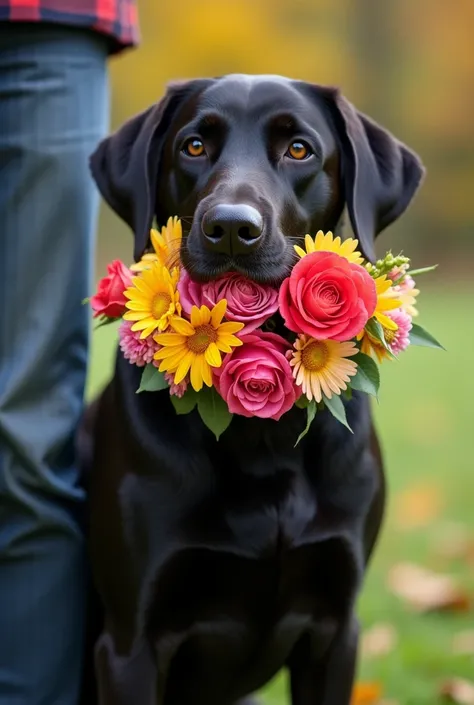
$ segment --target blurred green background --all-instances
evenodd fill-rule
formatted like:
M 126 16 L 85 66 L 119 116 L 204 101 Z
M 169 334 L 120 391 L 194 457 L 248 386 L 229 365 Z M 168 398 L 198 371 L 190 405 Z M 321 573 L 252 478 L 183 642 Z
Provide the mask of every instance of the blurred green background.
M 474 437 L 471 401 L 474 397 L 472 366 L 474 360 L 473 271 L 474 259 L 474 50 L 472 46 L 474 7 L 472 0 L 378 0 L 198 0 L 174 0 L 166 3 L 139 1 L 142 46 L 112 61 L 112 129 L 159 98 L 168 80 L 231 73 L 278 73 L 318 83 L 337 85 L 359 109 L 369 114 L 419 153 L 429 171 L 422 190 L 407 214 L 378 239 L 378 250 L 406 251 L 416 266 L 440 262 L 439 270 L 420 279 L 419 321 L 446 345 L 447 353 L 419 348 L 409 350 L 397 363 L 386 362 L 382 371 L 382 392 L 375 413 L 385 453 L 390 495 L 384 531 L 361 598 L 359 612 L 367 638 L 361 658 L 360 678 L 381 688 L 383 695 L 378 699 L 369 689 L 358 698 L 357 703 L 391 703 L 401 705 L 431 705 L 439 700 L 439 689 L 449 677 L 474 678 L 474 620 L 468 601 L 474 594 Z M 459 608 L 420 613 L 394 594 L 389 577 L 394 566 L 406 560 L 454 578 L 465 603 Z M 126 227 L 104 206 L 101 213 L 97 257 L 97 277 L 102 276 L 107 262 L 117 257 L 132 262 L 132 238 Z M 111 375 L 117 331 L 109 326 L 94 333 L 88 395 L 96 393 Z M 280 677 L 265 693 L 270 702 L 282 702 L 284 685 Z M 369 638 L 374 627 L 391 635 L 384 647 Z

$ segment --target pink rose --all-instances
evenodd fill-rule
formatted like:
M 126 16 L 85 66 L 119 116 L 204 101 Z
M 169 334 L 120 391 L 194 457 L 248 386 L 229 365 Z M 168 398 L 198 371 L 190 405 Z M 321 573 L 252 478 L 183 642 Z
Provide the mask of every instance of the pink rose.
M 120 260 L 116 260 L 107 265 L 108 275 L 101 279 L 98 286 L 97 294 L 91 297 L 90 302 L 95 317 L 102 315 L 111 318 L 117 318 L 122 316 L 126 309 L 125 305 L 127 300 L 124 295 L 124 291 L 132 285 L 132 273 Z
M 297 333 L 303 333 L 320 340 L 330 339 L 341 341 L 347 341 L 359 334 L 375 311 L 377 299 L 375 283 L 366 270 L 361 266 L 350 262 L 338 254 L 324 251 L 317 251 L 302 258 L 294 267 L 290 275 L 281 285 L 279 299 L 280 311 L 288 328 Z
M 219 301 L 225 298 L 227 303 L 226 319 L 244 323 L 244 328 L 239 332 L 239 336 L 252 332 L 262 325 L 270 316 L 278 310 L 278 290 L 270 286 L 257 283 L 237 273 L 229 273 L 215 280 L 202 284 L 193 281 L 187 272 L 183 269 L 178 286 L 182 306 L 185 313 L 189 315 L 193 305 L 200 306 L 204 304 L 211 309 Z
M 224 358 L 222 366 L 213 370 L 215 384 L 218 392 L 226 402 L 230 412 L 247 417 L 269 418 L 277 420 L 292 407 L 302 391 L 295 386 L 290 365 L 285 355 L 290 346 L 280 335 L 257 331 L 241 338 L 244 345 L 235 349 Z

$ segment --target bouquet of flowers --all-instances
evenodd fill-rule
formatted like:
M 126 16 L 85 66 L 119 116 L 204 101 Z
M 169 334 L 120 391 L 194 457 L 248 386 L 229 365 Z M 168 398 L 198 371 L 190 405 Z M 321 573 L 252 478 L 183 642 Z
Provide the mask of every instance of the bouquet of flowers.
M 410 259 L 388 253 L 374 264 L 364 261 L 355 239 L 342 240 L 329 232 L 305 236 L 302 246 L 295 246 L 297 260 L 290 273 L 279 287 L 259 283 L 233 271 L 206 283 L 194 282 L 179 260 L 182 232 L 180 220 L 172 217 L 161 231 L 151 230 L 152 250 L 129 268 L 117 259 L 108 266 L 108 275 L 100 281 L 97 293 L 89 299 L 96 318 L 103 324 L 120 320 L 119 335 L 122 354 L 131 364 L 144 368 L 138 393 L 168 391 L 177 414 L 188 414 L 196 408 L 202 419 L 218 439 L 231 422 L 233 414 L 278 420 L 295 405 L 307 411 L 306 425 L 296 443 L 306 434 L 318 410 L 325 408 L 349 428 L 342 399 L 357 390 L 377 397 L 380 383 L 379 363 L 394 359 L 410 345 L 443 347 L 413 319 L 417 316 L 415 277 L 436 267 L 410 270 Z

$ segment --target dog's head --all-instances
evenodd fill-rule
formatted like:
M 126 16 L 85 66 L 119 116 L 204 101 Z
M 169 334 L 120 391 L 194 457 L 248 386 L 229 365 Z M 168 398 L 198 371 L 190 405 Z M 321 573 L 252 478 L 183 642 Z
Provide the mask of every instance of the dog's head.
M 136 260 L 146 249 L 154 215 L 161 226 L 172 214 L 182 217 L 185 235 L 181 257 L 193 278 L 208 279 L 230 270 L 241 272 L 257 280 L 278 282 L 285 276 L 293 260 L 293 243 L 307 232 L 336 230 L 346 205 L 353 230 L 367 259 L 374 259 L 374 238 L 405 211 L 421 182 L 424 170 L 418 157 L 391 134 L 359 112 L 337 90 L 279 77 L 233 75 L 217 79 L 200 79 L 170 86 L 164 98 L 103 141 L 91 157 L 92 174 L 106 202 L 134 230 Z

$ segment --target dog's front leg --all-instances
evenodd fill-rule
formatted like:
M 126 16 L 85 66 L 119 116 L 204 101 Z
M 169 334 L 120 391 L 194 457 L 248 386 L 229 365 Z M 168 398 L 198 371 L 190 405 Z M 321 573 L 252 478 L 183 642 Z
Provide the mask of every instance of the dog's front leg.
M 355 674 L 359 629 L 356 618 L 352 617 L 338 632 L 328 651 L 322 659 L 317 659 L 311 647 L 311 639 L 303 639 L 295 648 L 288 664 L 290 670 L 292 705 L 350 705 Z
M 112 636 L 105 631 L 97 642 L 95 653 L 96 670 L 98 689 L 98 705 L 160 705 L 157 701 L 157 670 L 148 646 L 144 644 L 128 656 L 117 655 Z

